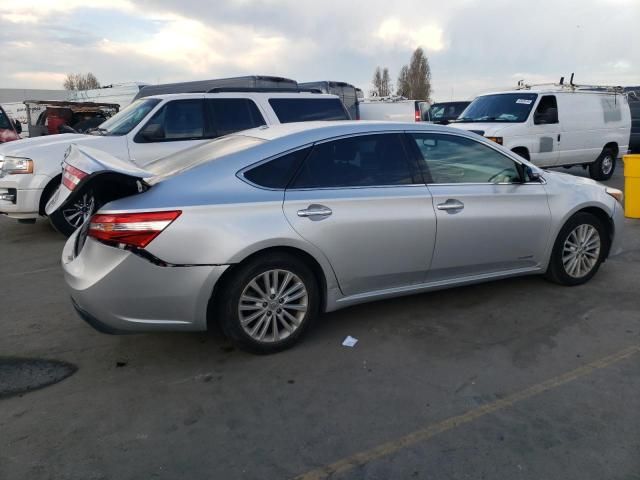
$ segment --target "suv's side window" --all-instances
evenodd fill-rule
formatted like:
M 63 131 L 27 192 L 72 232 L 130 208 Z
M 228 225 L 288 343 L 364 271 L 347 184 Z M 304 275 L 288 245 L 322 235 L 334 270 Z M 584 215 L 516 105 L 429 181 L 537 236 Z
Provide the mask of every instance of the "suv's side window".
M 520 174 L 514 161 L 501 153 L 479 142 L 468 138 L 452 135 L 425 133 L 410 133 L 422 157 L 421 166 L 429 183 L 438 184 L 465 183 L 512 183 L 520 181 Z
M 403 146 L 400 134 L 377 134 L 352 137 L 316 144 L 302 166 L 299 173 L 293 182 L 291 188 L 328 188 L 403 185 L 413 183 L 410 167 Z
M 542 96 L 534 114 L 534 124 L 558 124 L 558 110 L 556 96 L 554 95 L 545 95 L 547 96 Z
M 136 136 L 135 142 L 152 142 L 175 141 L 196 140 L 205 138 L 205 131 L 204 106 L 203 101 L 199 99 L 190 99 L 186 100 L 177 100 L 168 102 L 156 113 Z
M 217 137 L 260 126 L 267 124 L 254 102 L 250 99 L 236 98 L 221 98 L 219 99 L 205 99 L 207 109 L 215 138 Z

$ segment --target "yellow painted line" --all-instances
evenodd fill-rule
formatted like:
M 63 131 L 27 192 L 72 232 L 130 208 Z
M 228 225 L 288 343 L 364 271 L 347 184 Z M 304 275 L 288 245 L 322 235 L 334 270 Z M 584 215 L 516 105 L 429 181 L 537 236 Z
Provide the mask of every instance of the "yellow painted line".
M 295 478 L 295 480 L 318 480 L 342 473 L 395 453 L 406 448 L 489 414 L 511 406 L 516 403 L 565 384 L 598 370 L 612 365 L 640 352 L 640 345 L 634 345 L 619 352 L 587 364 L 568 372 L 503 398 L 471 410 L 465 413 L 415 431 L 397 439 L 379 445 L 370 449 L 352 455 L 320 468 L 310 471 Z

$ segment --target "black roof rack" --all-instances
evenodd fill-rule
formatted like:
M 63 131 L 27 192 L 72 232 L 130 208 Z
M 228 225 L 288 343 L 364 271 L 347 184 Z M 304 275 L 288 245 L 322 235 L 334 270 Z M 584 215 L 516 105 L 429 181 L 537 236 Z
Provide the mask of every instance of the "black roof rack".
M 249 92 L 272 93 L 322 93 L 320 89 L 304 88 L 289 88 L 267 87 L 216 87 L 208 90 L 206 93 L 242 92 Z

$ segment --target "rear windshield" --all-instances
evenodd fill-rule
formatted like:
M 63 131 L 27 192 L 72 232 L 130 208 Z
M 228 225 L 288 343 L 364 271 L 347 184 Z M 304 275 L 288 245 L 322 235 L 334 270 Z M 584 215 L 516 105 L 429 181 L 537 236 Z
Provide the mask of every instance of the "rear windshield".
M 281 123 L 329 120 L 349 120 L 350 118 L 341 101 L 337 98 L 270 98 L 269 102 Z
M 253 137 L 238 135 L 228 135 L 193 147 L 165 157 L 145 165 L 145 169 L 155 175 L 147 181 L 148 184 L 153 185 L 167 178 L 181 173 L 208 162 L 213 161 L 221 157 L 245 150 L 264 142 L 265 140 Z
M 537 94 L 525 93 L 515 93 L 513 94 L 496 94 L 477 97 L 464 111 L 460 116 L 456 122 L 525 122 L 537 98 Z
M 8 118 L 4 111 L 0 108 L 0 129 L 12 129 L 12 127 Z

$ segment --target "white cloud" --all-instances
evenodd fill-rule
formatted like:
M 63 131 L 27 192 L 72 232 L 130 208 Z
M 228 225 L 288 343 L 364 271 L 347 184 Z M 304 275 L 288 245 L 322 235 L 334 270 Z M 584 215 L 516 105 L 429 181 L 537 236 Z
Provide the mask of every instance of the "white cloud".
M 0 12 L 5 12 L 0 15 L 2 19 L 6 20 L 12 23 L 37 23 L 42 19 L 53 14 L 58 14 L 72 11 L 81 8 L 105 9 L 129 12 L 135 9 L 134 4 L 127 0 L 111 0 L 107 1 L 91 0 L 62 0 L 58 1 L 44 0 L 21 0 L 17 2 L 10 0 L 4 0 L 0 2 Z
M 444 48 L 443 35 L 443 29 L 436 25 L 428 25 L 412 29 L 411 26 L 416 22 L 402 21 L 395 17 L 391 17 L 383 21 L 376 32 L 375 37 L 381 40 L 387 45 L 393 47 L 398 46 L 413 49 L 420 46 L 429 51 L 439 51 Z
M 105 53 L 115 55 L 125 55 L 132 53 L 166 63 L 179 65 L 193 74 L 204 74 L 220 66 L 235 67 L 243 70 L 265 68 L 279 65 L 291 52 L 296 50 L 283 35 L 261 33 L 250 27 L 230 25 L 219 27 L 213 27 L 196 20 L 174 15 L 164 15 L 160 29 L 148 39 L 135 42 L 118 42 L 105 39 L 99 45 L 100 50 Z

